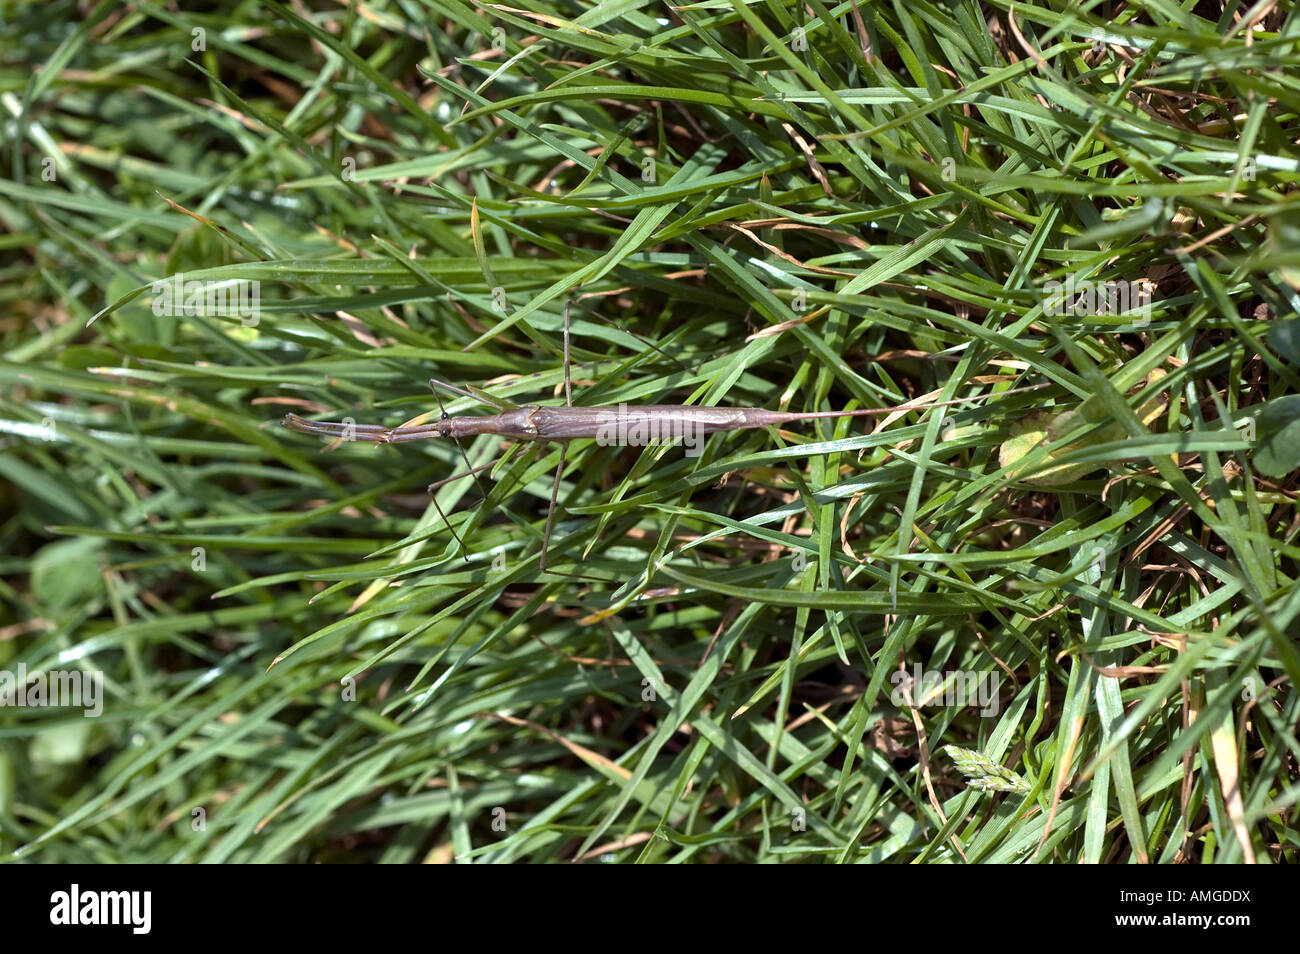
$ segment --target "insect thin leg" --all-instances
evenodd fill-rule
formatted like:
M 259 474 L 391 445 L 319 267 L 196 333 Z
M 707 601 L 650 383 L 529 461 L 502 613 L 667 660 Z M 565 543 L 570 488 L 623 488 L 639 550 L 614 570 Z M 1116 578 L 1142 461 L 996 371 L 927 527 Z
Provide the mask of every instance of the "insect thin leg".
M 559 460 L 553 484 L 539 565 L 539 569 L 544 572 L 547 566 L 547 556 L 557 502 L 558 492 L 563 471 L 569 443 L 563 442 L 560 446 Z
M 475 485 L 480 495 L 482 504 L 487 502 L 487 494 L 479 480 L 478 473 L 494 465 L 496 461 L 480 467 L 473 467 L 470 463 L 459 438 L 453 437 L 458 451 L 467 468 L 460 476 L 467 474 L 474 476 Z M 447 421 L 450 417 L 435 386 L 441 384 L 431 378 L 430 383 L 440 407 L 442 421 Z M 438 484 L 434 484 L 429 486 L 431 494 L 433 489 Z M 468 556 L 462 552 L 463 557 L 468 561 Z
M 563 342 L 564 383 L 566 402 L 566 406 L 572 406 L 571 382 L 570 335 L 570 316 L 571 298 L 566 297 L 564 309 Z
M 482 465 L 466 470 L 434 482 L 429 484 L 427 488 L 428 493 L 433 494 L 435 490 L 445 485 L 461 478 L 479 473 L 496 465 L 500 459 L 499 458 Z
M 560 453 L 549 505 L 547 519 L 539 565 L 540 572 L 546 571 L 549 542 L 552 530 L 558 492 L 569 444 L 565 442 L 560 445 Z M 563 335 L 563 363 L 566 406 L 572 407 L 571 378 L 570 316 L 572 299 L 566 295 L 564 308 Z
M 446 526 L 456 540 L 463 560 L 468 563 L 469 559 L 464 542 L 454 530 L 439 506 L 436 499 L 435 490 L 439 487 L 462 476 L 475 475 L 490 464 L 477 468 L 472 467 L 459 440 L 454 438 L 459 453 L 466 466 L 467 470 L 451 477 L 430 484 L 427 489 Z M 440 422 L 446 422 L 450 417 L 434 384 L 434 379 L 430 379 L 430 384 L 440 409 L 441 415 Z M 481 497 L 486 498 L 475 476 L 476 487 L 479 491 Z
M 436 394 L 438 387 L 447 391 L 480 403 L 478 397 L 467 391 L 447 383 L 431 377 L 428 381 L 430 387 Z
M 431 499 L 435 507 L 448 530 L 456 541 L 461 552 L 462 558 L 465 562 L 469 562 L 464 543 L 462 539 L 456 532 L 450 523 L 432 491 L 435 485 L 430 485 L 430 491 Z

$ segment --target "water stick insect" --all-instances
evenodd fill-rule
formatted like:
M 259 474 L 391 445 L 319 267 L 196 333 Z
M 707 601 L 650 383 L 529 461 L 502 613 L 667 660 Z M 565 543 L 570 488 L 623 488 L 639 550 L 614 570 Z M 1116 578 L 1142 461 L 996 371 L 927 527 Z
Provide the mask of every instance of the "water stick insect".
M 559 443 L 560 454 L 551 494 L 538 569 L 547 571 L 547 555 L 561 478 L 570 440 L 586 439 L 622 443 L 617 436 L 632 433 L 683 437 L 752 429 L 813 420 L 887 415 L 963 404 L 980 397 L 880 408 L 805 412 L 777 411 L 754 407 L 726 407 L 660 404 L 655 405 L 573 406 L 571 393 L 569 311 L 567 303 L 564 315 L 564 406 L 524 405 L 484 416 L 450 415 L 444 409 L 438 422 L 390 427 L 339 422 L 316 422 L 291 413 L 282 422 L 291 430 L 342 440 L 392 444 L 434 438 L 458 439 L 490 433 L 517 442 Z M 431 385 L 487 404 L 483 397 L 430 378 Z M 429 492 L 451 481 L 492 467 L 495 461 L 430 485 Z M 1002 396 L 1036 389 L 1031 387 L 1006 390 L 982 397 Z

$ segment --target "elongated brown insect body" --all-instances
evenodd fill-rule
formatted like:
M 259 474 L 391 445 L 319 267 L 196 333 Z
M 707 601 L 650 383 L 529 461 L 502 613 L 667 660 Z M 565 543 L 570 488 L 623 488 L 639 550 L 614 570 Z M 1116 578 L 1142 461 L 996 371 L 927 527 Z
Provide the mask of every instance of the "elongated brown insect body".
M 432 438 L 460 438 L 490 433 L 519 442 L 560 443 L 559 460 L 553 481 L 539 565 L 545 571 L 552 527 L 569 441 L 592 438 L 603 444 L 643 446 L 649 443 L 682 439 L 698 451 L 699 437 L 708 434 L 819 419 L 885 415 L 964 404 L 976 398 L 845 411 L 804 412 L 682 405 L 628 405 L 589 407 L 573 406 L 571 389 L 569 307 L 567 300 L 564 311 L 564 380 L 565 406 L 526 405 L 488 416 L 450 416 L 445 410 L 437 423 L 392 427 L 341 422 L 317 422 L 289 413 L 282 423 L 291 430 L 349 441 L 396 443 Z M 493 465 L 487 463 L 430 485 L 429 492 L 447 482 L 476 474 Z M 443 388 L 479 401 L 479 396 L 431 379 L 430 386 Z M 1010 389 L 983 397 L 998 397 L 1034 388 Z M 447 522 L 448 528 L 463 548 L 464 544 Z
M 776 411 L 759 408 L 706 407 L 685 405 L 620 405 L 616 407 L 591 407 L 527 405 L 491 416 L 449 416 L 434 424 L 387 428 L 379 426 L 312 421 L 291 413 L 286 415 L 283 425 L 292 430 L 344 439 L 380 443 L 396 443 L 429 438 L 458 438 L 483 434 L 494 434 L 517 441 L 566 441 L 578 439 L 600 439 L 620 431 L 667 434 L 703 434 L 749 429 L 813 419 L 883 415 L 912 409 L 919 410 L 967 403 L 968 399 L 907 407 L 810 412 Z

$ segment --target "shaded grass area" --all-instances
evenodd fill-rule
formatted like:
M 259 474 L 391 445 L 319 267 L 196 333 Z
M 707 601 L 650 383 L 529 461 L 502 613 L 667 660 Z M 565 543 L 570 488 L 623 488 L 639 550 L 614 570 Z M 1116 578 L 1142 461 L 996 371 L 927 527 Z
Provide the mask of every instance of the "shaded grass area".
M 531 3 L 497 6 L 414 0 L 357 5 L 246 3 L 181 13 L 162 3 L 18 3 L 0 13 L 1 380 L 0 670 L 103 673 L 103 715 L 67 707 L 0 707 L 0 856 L 50 861 L 1221 862 L 1297 860 L 1297 481 L 1300 417 L 1297 19 L 1293 4 L 845 3 Z M 333 447 L 277 427 L 283 413 L 390 426 L 439 411 L 429 376 L 515 403 L 562 403 L 561 315 L 571 301 L 576 404 L 683 403 L 817 410 L 976 398 L 955 408 L 710 436 L 701 454 L 575 441 L 566 453 L 547 573 L 538 565 L 558 447 L 510 447 L 498 439 Z M 256 314 L 166 313 L 157 281 L 172 279 L 258 290 Z M 940 694 L 961 684 L 997 687 L 984 705 Z M 425 491 L 427 483 L 502 458 L 491 470 Z M 449 398 L 449 413 L 487 413 L 467 397 Z M 1101 310 L 1097 289 L 1132 306 Z

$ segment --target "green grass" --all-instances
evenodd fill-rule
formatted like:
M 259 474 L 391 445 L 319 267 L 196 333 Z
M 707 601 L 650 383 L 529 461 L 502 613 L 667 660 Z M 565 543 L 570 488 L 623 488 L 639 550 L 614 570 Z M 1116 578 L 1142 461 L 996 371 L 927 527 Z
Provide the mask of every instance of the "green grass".
M 1296 467 L 1300 462 L 1299 18 L 1292 3 L 867 2 L 541 3 L 245 3 L 188 13 L 160 3 L 54 2 L 7 5 L 0 15 L 0 381 L 0 670 L 102 670 L 105 712 L 92 720 L 69 708 L 0 708 L 0 857 L 44 861 L 1132 862 L 1298 861 L 1300 597 Z M 546 573 L 538 565 L 558 447 L 517 447 L 492 472 L 424 490 L 466 464 L 450 442 L 326 447 L 277 426 L 284 412 L 391 425 L 437 410 L 430 375 L 516 403 L 562 403 L 561 312 L 572 299 L 575 403 L 680 403 L 818 410 L 980 397 L 955 409 L 710 436 L 699 458 L 673 448 L 569 447 Z M 260 281 L 260 319 L 153 313 L 155 280 Z M 916 668 L 1000 678 L 997 711 L 901 701 L 893 674 Z M 1151 287 L 1150 315 L 1063 314 L 1045 302 L 1045 283 L 1071 278 Z M 476 466 L 510 449 L 483 436 L 463 448 Z M 451 413 L 486 413 L 454 397 Z

